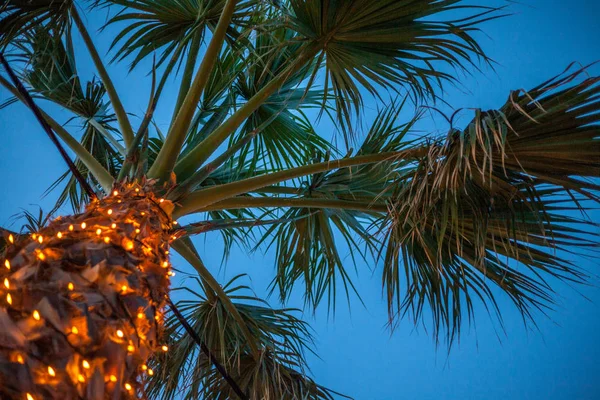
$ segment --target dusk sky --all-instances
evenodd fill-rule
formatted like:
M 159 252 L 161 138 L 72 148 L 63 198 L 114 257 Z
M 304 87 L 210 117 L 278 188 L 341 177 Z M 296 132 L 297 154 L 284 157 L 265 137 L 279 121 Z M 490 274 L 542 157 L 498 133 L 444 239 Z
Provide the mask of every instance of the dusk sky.
M 312 377 L 320 384 L 358 399 L 395 399 L 582 400 L 600 399 L 600 287 L 600 262 L 591 259 L 581 266 L 594 276 L 589 287 L 572 287 L 556 283 L 557 307 L 546 316 L 538 315 L 537 329 L 526 329 L 520 315 L 506 297 L 500 297 L 500 305 L 503 312 L 505 332 L 487 314 L 481 305 L 477 306 L 474 325 L 465 327 L 459 343 L 455 343 L 450 352 L 444 344 L 437 346 L 423 327 L 417 329 L 406 319 L 392 334 L 386 325 L 387 311 L 382 295 L 380 266 L 357 262 L 357 273 L 350 269 L 365 306 L 352 295 L 349 306 L 343 295 L 338 298 L 335 314 L 329 313 L 326 306 L 319 308 L 314 316 L 309 311 L 302 316 L 314 329 L 316 351 L 321 358 L 308 354 Z M 511 16 L 484 24 L 481 42 L 488 55 L 497 62 L 494 70 L 486 66 L 470 75 L 460 74 L 461 87 L 447 89 L 442 99 L 456 108 L 478 107 L 485 109 L 500 107 L 513 89 L 530 88 L 560 73 L 573 61 L 585 65 L 600 60 L 600 2 L 596 0 L 523 0 L 509 5 Z M 58 191 L 43 198 L 44 191 L 67 169 L 59 155 L 28 110 L 18 104 L 0 111 L 3 144 L 0 148 L 0 173 L 3 178 L 3 189 L 0 198 L 0 225 L 17 230 L 23 222 L 12 218 L 24 209 L 37 212 L 39 206 L 47 212 L 51 209 Z M 220 237 L 216 234 L 195 241 L 206 263 L 222 283 L 240 273 L 250 274 L 243 282 L 250 284 L 259 297 L 265 297 L 274 272 L 274 252 L 249 254 L 243 249 L 235 248 L 227 262 L 223 265 Z M 147 69 L 141 68 L 130 73 L 122 65 L 110 68 L 128 111 L 142 114 L 147 103 L 148 85 Z M 430 120 L 427 115 L 418 128 L 424 132 L 442 134 L 447 127 L 441 118 Z M 172 84 L 160 103 L 164 105 L 173 105 L 178 89 Z M 172 108 L 159 109 L 157 123 L 166 127 L 171 116 Z M 104 55 L 108 48 L 110 35 L 98 34 L 94 37 Z M 183 272 L 174 279 L 175 286 L 192 284 Z M 176 256 L 174 266 L 191 274 L 192 269 Z M 105 15 L 89 16 L 91 25 L 98 28 Z M 89 70 L 89 61 L 84 53 L 78 67 L 83 71 Z M 302 299 L 298 293 L 287 306 L 302 307 Z M 374 104 L 365 117 L 365 121 L 372 120 L 376 109 Z M 334 127 L 323 121 L 318 128 L 328 132 Z M 591 211 L 589 217 L 600 222 L 600 211 Z M 600 75 L 600 65 L 590 68 L 590 74 Z M 275 295 L 268 300 L 273 307 L 280 306 Z M 465 112 L 459 123 L 466 124 L 471 114 Z M 55 111 L 55 107 L 40 102 L 46 110 Z M 7 92 L 1 91 L 0 100 L 6 100 Z M 486 1 L 481 3 L 497 5 L 505 3 Z M 66 205 L 59 213 L 71 213 Z

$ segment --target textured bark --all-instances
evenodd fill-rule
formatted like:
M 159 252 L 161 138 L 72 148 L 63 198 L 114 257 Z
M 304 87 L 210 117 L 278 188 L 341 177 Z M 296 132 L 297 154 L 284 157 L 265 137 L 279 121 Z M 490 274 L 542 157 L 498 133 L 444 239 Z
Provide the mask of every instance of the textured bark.
M 0 266 L 0 399 L 121 399 L 144 397 L 143 385 L 146 375 L 153 373 L 144 365 L 155 351 L 165 351 L 161 339 L 163 322 L 162 313 L 169 287 L 168 245 L 172 236 L 171 203 L 156 198 L 149 187 L 128 186 L 119 188 L 117 193 L 89 205 L 82 214 L 57 219 L 35 234 L 17 239 L 10 236 L 5 259 Z

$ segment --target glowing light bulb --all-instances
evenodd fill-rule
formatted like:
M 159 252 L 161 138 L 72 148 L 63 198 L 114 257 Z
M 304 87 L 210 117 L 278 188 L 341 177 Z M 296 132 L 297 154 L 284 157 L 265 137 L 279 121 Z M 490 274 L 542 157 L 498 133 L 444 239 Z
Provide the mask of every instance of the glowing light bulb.
M 51 377 L 55 377 L 56 375 L 56 373 L 54 369 L 50 366 L 48 366 L 48 372 Z
M 142 370 L 146 371 L 148 369 L 147 365 L 143 364 L 141 368 L 142 368 Z
M 120 193 L 116 190 L 113 191 L 113 196 L 116 196 Z
M 126 249 L 128 250 L 132 250 L 134 248 L 134 244 L 131 240 L 127 240 L 125 244 Z
M 145 216 L 146 213 L 145 212 L 141 212 L 141 215 L 144 216 Z
M 11 294 L 7 294 L 6 298 L 7 302 L 7 303 L 12 305 L 12 298 Z
M 38 241 L 41 245 L 43 242 L 43 237 L 44 236 L 40 235 L 37 240 L 38 240 Z
M 164 268 L 168 268 L 169 265 L 168 261 L 164 261 L 162 264 L 163 269 Z
M 5 260 L 4 264 L 6 268 L 10 270 L 11 267 L 10 262 L 8 259 L 6 260 Z
M 40 252 L 37 255 L 38 258 L 43 261 L 43 259 L 44 261 L 46 257 L 45 257 L 44 253 Z
M 71 291 L 74 290 L 74 284 L 71 282 L 69 282 L 67 287 L 69 288 L 67 289 Z
M 159 203 L 163 203 L 165 201 L 162 197 L 160 200 L 159 198 Z
M 116 334 L 119 338 L 123 338 L 124 336 L 124 334 L 122 330 L 118 330 L 117 329 Z
M 88 369 L 90 368 L 90 365 L 88 361 L 87 360 L 83 360 L 82 363 L 83 368 Z
M 161 348 L 163 352 L 167 352 L 168 350 L 169 349 L 167 345 L 163 345 Z
M 137 188 L 136 187 L 135 192 L 139 192 L 140 190 L 141 189 Z
M 129 352 L 134 352 L 135 349 L 133 345 L 132 346 L 131 344 L 127 346 L 128 353 Z
M 59 239 L 63 237 L 63 236 L 62 232 L 58 232 L 57 235 L 57 236 Z
M 35 399 L 30 393 L 26 393 L 26 396 L 27 400 L 35 400 Z
M 71 332 L 75 335 L 77 335 L 79 332 L 77 327 L 75 326 L 74 325 L 71 329 Z
M 138 228 L 136 228 L 135 231 L 136 233 L 140 233 L 140 229 Z
M 81 225 L 81 228 L 84 229 L 87 227 L 86 221 L 85 223 L 84 221 Z
M 74 230 L 74 226 L 72 224 L 70 225 L 69 225 L 68 229 L 69 231 L 73 231 Z
M 112 223 L 111 226 L 112 229 L 115 229 L 117 227 L 116 223 Z
M 102 231 L 99 227 L 96 231 L 96 233 L 99 237 L 101 235 Z
M 6 279 L 5 277 L 4 281 L 4 285 L 8 290 L 10 287 L 10 283 L 7 277 Z
M 169 251 L 167 250 L 163 253 L 166 255 L 170 254 L 169 253 Z
M 147 374 L 151 376 L 153 376 L 154 373 L 152 369 L 148 369 Z
M 113 211 L 112 209 L 108 209 L 107 214 L 110 215 L 114 212 Z
M 132 386 L 128 383 L 127 384 L 126 382 L 124 386 L 127 391 L 131 391 L 132 390 Z
M 42 318 L 41 317 L 39 311 L 35 310 L 34 310 L 32 314 L 33 318 L 38 321 Z
M 117 381 L 117 377 L 114 375 L 110 375 L 109 380 L 109 381 L 114 383 L 115 382 Z
M 8 239 L 11 244 L 14 243 L 14 238 L 12 234 L 9 234 Z
M 125 292 L 126 291 L 128 290 L 128 287 L 125 285 L 124 284 L 121 288 L 121 290 Z
M 144 318 L 144 314 L 140 312 L 140 313 L 137 314 L 137 318 L 139 319 L 143 319 Z
M 85 382 L 85 377 L 81 374 L 79 374 L 78 377 L 78 381 L 82 383 Z
M 17 357 L 17 362 L 20 364 L 24 364 L 24 359 L 22 355 L 20 354 L 18 354 Z
M 173 225 L 178 225 L 178 221 L 174 220 L 176 221 L 173 221 Z
M 32 239 L 35 240 L 37 239 L 37 234 L 33 233 L 34 234 L 31 234 Z
M 104 237 L 104 241 L 106 244 L 110 243 L 110 238 L 108 237 Z

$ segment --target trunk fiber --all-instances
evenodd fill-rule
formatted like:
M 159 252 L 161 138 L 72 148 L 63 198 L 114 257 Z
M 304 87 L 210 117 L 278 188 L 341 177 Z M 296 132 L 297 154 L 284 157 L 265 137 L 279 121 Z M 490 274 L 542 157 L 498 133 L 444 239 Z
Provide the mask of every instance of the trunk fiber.
M 145 364 L 153 352 L 169 350 L 162 342 L 163 310 L 169 289 L 170 265 L 168 259 L 169 242 L 172 238 L 171 203 L 154 197 L 151 186 L 129 185 L 117 188 L 109 197 L 92 202 L 82 214 L 58 218 L 35 234 L 7 238 L 10 245 L 0 267 L 0 398 L 27 400 L 56 399 L 117 399 L 144 398 L 143 383 L 146 376 L 154 373 Z

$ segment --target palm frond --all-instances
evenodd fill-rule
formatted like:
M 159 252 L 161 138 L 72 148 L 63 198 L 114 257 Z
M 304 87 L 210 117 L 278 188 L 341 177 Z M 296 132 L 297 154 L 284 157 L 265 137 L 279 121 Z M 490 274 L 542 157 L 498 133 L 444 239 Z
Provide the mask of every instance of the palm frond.
M 189 46 L 195 34 L 200 35 L 201 41 L 205 37 L 207 29 L 214 29 L 223 10 L 225 0 L 215 0 L 201 1 L 185 0 L 176 2 L 161 0 L 104 0 L 103 3 L 107 5 L 121 7 L 120 11 L 108 21 L 108 25 L 122 22 L 127 24 L 114 39 L 110 48 L 115 48 L 119 45 L 113 60 L 122 60 L 133 55 L 130 67 L 132 70 L 142 59 L 157 51 L 161 51 L 156 64 L 160 65 L 181 45 Z M 232 44 L 241 39 L 240 29 L 244 28 L 251 13 L 251 8 L 258 3 L 254 0 L 244 0 L 237 3 L 231 26 L 228 28 L 227 37 Z
M 384 256 L 383 282 L 392 319 L 406 315 L 417 322 L 423 320 L 427 306 L 432 311 L 434 336 L 443 335 L 450 343 L 459 334 L 464 316 L 472 317 L 474 300 L 479 299 L 502 321 L 493 286 L 497 286 L 508 295 L 526 321 L 533 321 L 534 311 L 546 311 L 553 303 L 553 290 L 548 280 L 555 279 L 571 282 L 584 282 L 587 276 L 575 262 L 566 258 L 565 251 L 583 257 L 599 245 L 594 233 L 598 225 L 584 217 L 573 216 L 570 210 L 573 202 L 583 211 L 583 203 L 599 201 L 599 184 L 583 179 L 600 177 L 600 78 L 588 78 L 573 84 L 581 75 L 579 71 L 552 79 L 529 91 L 513 91 L 505 105 L 498 110 L 476 111 L 474 119 L 465 130 L 452 129 L 446 141 L 432 145 L 428 154 L 409 177 L 397 183 L 390 213 L 384 220 L 384 234 L 387 245 Z
M 224 289 L 233 301 L 251 333 L 262 347 L 260 360 L 254 360 L 250 354 L 244 335 L 236 327 L 237 323 L 223 306 L 218 297 L 210 300 L 190 289 L 183 289 L 194 298 L 179 302 L 178 307 L 209 348 L 240 386 L 254 398 L 276 399 L 283 398 L 306 398 L 293 396 L 301 390 L 314 394 L 312 398 L 327 398 L 317 393 L 329 393 L 304 376 L 305 361 L 304 352 L 310 350 L 312 341 L 308 325 L 294 315 L 298 310 L 270 308 L 264 301 L 254 296 L 244 294 L 249 288 L 238 283 L 239 275 L 225 285 Z M 171 316 L 166 323 L 173 344 L 168 355 L 156 357 L 156 370 L 149 387 L 151 398 L 172 399 L 178 394 L 187 399 L 228 398 L 234 396 L 204 355 L 200 354 L 198 347 L 181 327 L 175 318 Z M 187 388 L 179 393 L 179 387 Z M 201 281 L 196 280 L 197 284 L 202 287 Z
M 69 13 L 73 4 L 73 0 L 35 0 L 31 1 L 15 0 L 5 0 L 0 7 L 0 49 L 4 49 L 7 46 L 16 38 L 42 26 L 48 29 L 54 30 L 59 35 L 68 27 Z
M 436 96 L 436 87 L 447 81 L 454 81 L 453 75 L 444 71 L 445 67 L 464 69 L 468 66 L 476 66 L 478 61 L 489 61 L 473 35 L 481 23 L 496 16 L 495 10 L 483 7 L 469 7 L 459 4 L 459 0 L 413 0 L 407 1 L 385 0 L 370 1 L 352 0 L 335 1 L 329 0 L 291 0 L 289 10 L 289 26 L 308 41 L 317 43 L 325 55 L 324 66 L 326 71 L 325 86 L 326 93 L 331 86 L 339 120 L 346 129 L 352 126 L 352 116 L 360 111 L 362 104 L 361 89 L 376 97 L 381 89 L 396 90 L 405 86 L 418 99 Z M 454 20 L 446 17 L 447 12 L 457 10 L 470 13 L 466 17 Z

